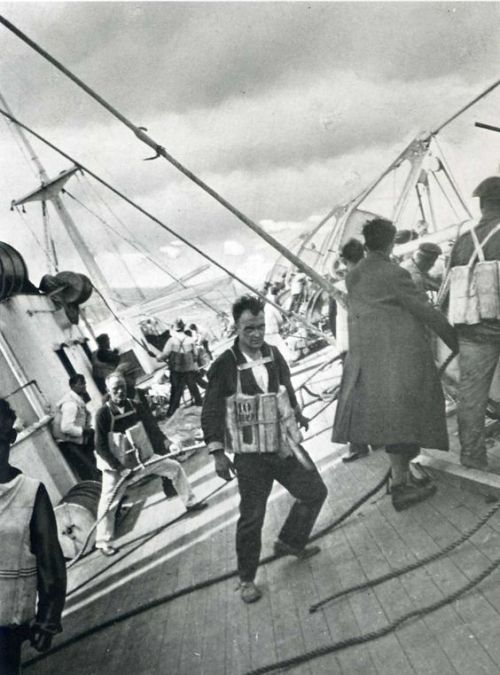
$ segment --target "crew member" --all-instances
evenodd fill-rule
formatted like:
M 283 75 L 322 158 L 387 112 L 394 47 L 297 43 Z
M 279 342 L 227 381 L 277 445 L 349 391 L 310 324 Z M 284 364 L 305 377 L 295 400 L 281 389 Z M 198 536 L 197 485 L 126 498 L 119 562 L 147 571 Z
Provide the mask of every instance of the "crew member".
M 97 466 L 102 472 L 102 489 L 98 509 L 98 522 L 96 532 L 96 548 L 108 556 L 116 554 L 117 549 L 109 543 L 113 540 L 116 507 L 126 490 L 126 482 L 117 490 L 118 482 L 129 473 L 129 467 L 124 464 L 123 455 L 118 452 L 125 442 L 126 432 L 142 424 L 146 437 L 141 442 L 151 450 L 148 454 L 147 461 L 160 460 L 161 456 L 155 452 L 155 436 L 158 432 L 152 416 L 145 413 L 141 406 L 126 398 L 126 381 L 120 373 L 113 373 L 106 378 L 106 384 L 109 400 L 97 411 L 95 424 L 96 434 L 96 452 L 98 456 Z M 197 502 L 184 470 L 178 462 L 163 456 L 163 461 L 143 468 L 135 473 L 136 477 L 155 475 L 171 479 L 176 490 L 188 511 L 197 511 L 206 507 L 207 503 Z M 169 493 L 164 489 L 167 498 Z
M 66 592 L 66 574 L 65 563 L 58 539 L 56 523 L 51 503 L 45 487 L 42 483 L 25 475 L 9 464 L 10 446 L 15 442 L 17 433 L 14 427 L 16 415 L 6 400 L 0 398 L 0 529 L 2 540 L 0 548 L 0 674 L 5 675 L 18 675 L 20 668 L 21 644 L 27 638 L 36 650 L 42 652 L 50 648 L 53 636 L 61 631 L 61 618 Z
M 268 499 L 275 479 L 282 484 L 296 499 L 273 547 L 277 555 L 292 555 L 302 559 L 318 553 L 319 547 L 306 547 L 309 536 L 327 494 L 327 490 L 316 468 L 300 444 L 298 425 L 307 428 L 308 420 L 301 414 L 291 383 L 288 366 L 277 348 L 264 343 L 265 319 L 263 303 L 257 297 L 243 296 L 234 303 L 232 310 L 237 336 L 233 346 L 218 357 L 209 371 L 209 381 L 202 412 L 202 427 L 207 445 L 215 460 L 215 472 L 228 481 L 231 477 L 230 470 L 236 470 L 240 495 L 240 517 L 237 524 L 236 545 L 242 600 L 248 603 L 258 600 L 262 593 L 254 583 L 261 550 L 261 533 Z M 234 453 L 234 466 L 227 455 L 225 451 Z M 266 416 L 266 424 L 262 423 L 257 411 Z
M 75 374 L 69 378 L 70 391 L 58 402 L 53 424 L 53 433 L 61 451 L 78 480 L 100 480 L 100 473 L 97 469 L 94 453 L 94 432 L 91 426 L 91 414 L 86 405 L 85 401 L 89 399 L 85 377 L 81 374 Z
M 106 394 L 106 389 L 105 380 L 107 376 L 116 370 L 120 362 L 120 356 L 117 349 L 111 349 L 109 334 L 101 334 L 96 337 L 96 341 L 98 348 L 92 355 L 92 375 L 97 387 L 101 394 Z
M 432 354 L 426 326 L 438 334 L 453 351 L 457 351 L 457 339 L 454 330 L 443 316 L 421 297 L 408 272 L 390 260 L 396 230 L 391 221 L 375 219 L 365 224 L 363 232 L 367 254 L 346 277 L 349 308 L 349 350 L 346 357 L 332 437 L 332 441 L 384 445 L 391 459 L 392 477 L 392 501 L 396 510 L 402 510 L 434 494 L 436 488 L 433 484 L 417 485 L 409 477 L 409 463 L 423 447 L 448 450 L 448 440 L 443 393 Z
M 438 257 L 442 254 L 442 250 L 438 245 L 431 242 L 422 242 L 411 257 L 401 263 L 401 267 L 409 272 L 412 279 L 417 289 L 424 297 L 424 299 L 428 299 L 427 292 L 434 292 L 439 290 L 441 284 L 441 280 L 430 276 L 429 272 L 434 266 Z
M 196 381 L 197 364 L 195 358 L 195 342 L 193 338 L 185 334 L 185 325 L 183 319 L 177 319 L 174 325 L 175 329 L 173 334 L 168 340 L 162 353 L 156 358 L 160 361 L 168 361 L 170 372 L 170 382 L 171 386 L 169 406 L 166 417 L 171 417 L 179 407 L 184 389 L 186 385 L 196 406 L 202 406 L 202 399 Z
M 488 471 L 488 463 L 485 440 L 484 421 L 490 388 L 500 355 L 500 315 L 495 306 L 487 319 L 482 317 L 483 312 L 477 312 L 475 316 L 456 321 L 459 340 L 459 357 L 460 379 L 458 390 L 458 422 L 461 447 L 461 464 L 467 467 Z M 464 233 L 456 242 L 451 255 L 452 279 L 458 268 L 480 261 L 500 261 L 500 176 L 493 176 L 482 181 L 474 191 L 473 196 L 479 198 L 481 217 L 473 232 Z M 476 283 L 477 299 L 480 306 L 491 301 L 494 306 L 499 304 L 498 291 L 498 267 L 494 263 L 490 270 L 492 274 L 491 283 Z M 487 270 L 488 265 L 482 262 L 483 273 Z M 473 235 L 477 240 L 475 245 Z

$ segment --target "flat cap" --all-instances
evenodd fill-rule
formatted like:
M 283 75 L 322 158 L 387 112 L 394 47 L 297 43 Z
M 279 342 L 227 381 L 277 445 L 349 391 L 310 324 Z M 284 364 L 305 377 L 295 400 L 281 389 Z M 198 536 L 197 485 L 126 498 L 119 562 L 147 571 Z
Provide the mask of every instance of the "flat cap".
M 432 255 L 430 254 L 435 255 L 437 256 L 442 254 L 442 250 L 437 244 L 430 242 L 424 242 L 419 245 L 419 250 L 427 254 Z
M 484 198 L 482 199 L 500 200 L 500 176 L 492 176 L 483 180 L 475 189 L 473 193 L 473 197 Z

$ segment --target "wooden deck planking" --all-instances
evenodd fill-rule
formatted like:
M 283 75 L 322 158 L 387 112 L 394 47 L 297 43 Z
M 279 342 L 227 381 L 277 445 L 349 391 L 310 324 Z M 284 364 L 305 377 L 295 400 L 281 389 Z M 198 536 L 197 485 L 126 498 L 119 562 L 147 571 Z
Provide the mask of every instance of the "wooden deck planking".
M 488 673 L 498 672 L 498 667 L 478 641 L 469 637 L 470 633 L 457 610 L 456 602 L 424 617 L 424 621 L 431 629 L 458 673 L 484 672 Z M 446 558 L 436 563 L 428 566 L 408 580 L 408 588 L 418 579 L 418 583 L 414 589 L 419 601 L 417 606 L 424 606 L 442 598 L 467 582 L 466 578 L 453 561 Z M 433 540 L 421 526 L 420 531 L 416 526 L 419 513 L 423 523 L 426 519 L 427 509 L 414 507 L 413 512 L 414 524 L 408 528 L 400 528 L 401 537 L 415 554 L 422 555 L 422 551 L 432 552 L 438 548 Z M 396 516 L 388 512 L 388 516 L 395 526 Z

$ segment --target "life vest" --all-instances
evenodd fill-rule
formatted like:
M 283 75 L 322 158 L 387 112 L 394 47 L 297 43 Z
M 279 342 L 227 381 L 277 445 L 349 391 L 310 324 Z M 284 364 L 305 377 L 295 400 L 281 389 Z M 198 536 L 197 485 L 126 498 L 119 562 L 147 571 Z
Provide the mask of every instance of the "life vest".
M 470 231 L 474 245 L 474 250 L 468 264 L 452 267 L 450 273 L 450 288 L 449 319 L 451 324 L 477 324 L 484 320 L 500 320 L 500 261 L 494 260 L 485 260 L 483 249 L 486 244 L 500 229 L 500 222 L 490 232 L 480 244 L 474 229 Z
M 195 357 L 193 348 L 187 351 L 185 347 L 185 339 L 179 339 L 179 347 L 178 351 L 171 351 L 169 363 L 171 369 L 177 372 L 187 372 L 195 370 Z
M 30 523 L 33 513 L 36 496 L 40 483 L 20 473 L 9 483 L 0 484 L 0 529 L 1 533 L 0 562 L 0 626 L 21 625 L 30 621 L 35 617 L 37 594 L 37 567 L 36 556 L 31 553 Z
M 225 447 L 228 451 L 236 454 L 243 453 L 276 453 L 284 457 L 296 454 L 302 438 L 285 386 L 280 386 L 278 392 L 247 395 L 242 392 L 240 372 L 247 369 L 274 361 L 272 349 L 271 355 L 256 361 L 241 364 L 237 364 L 237 380 L 236 393 L 226 398 L 225 423 Z
M 118 461 L 126 468 L 134 468 L 142 465 L 155 453 L 145 429 L 144 424 L 140 421 L 130 427 L 123 432 L 118 432 L 114 431 L 115 424 L 117 420 L 125 419 L 136 414 L 136 410 L 134 406 L 129 410 L 117 415 L 114 414 L 111 407 L 108 402 L 108 406 L 111 416 L 111 427 L 108 433 L 108 442 L 109 450 Z M 97 468 L 101 470 L 110 469 L 107 464 L 96 452 Z

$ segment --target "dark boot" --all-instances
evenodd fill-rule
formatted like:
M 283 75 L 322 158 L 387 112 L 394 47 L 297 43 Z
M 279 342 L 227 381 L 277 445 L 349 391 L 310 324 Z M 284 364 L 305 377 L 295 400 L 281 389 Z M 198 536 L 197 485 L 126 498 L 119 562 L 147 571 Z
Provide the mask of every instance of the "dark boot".
M 401 511 L 434 495 L 438 488 L 433 484 L 420 487 L 413 485 L 404 484 L 406 485 L 400 485 L 392 486 L 391 492 L 392 498 L 392 503 L 396 511 Z

